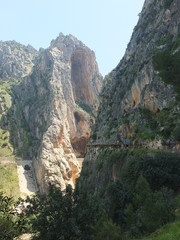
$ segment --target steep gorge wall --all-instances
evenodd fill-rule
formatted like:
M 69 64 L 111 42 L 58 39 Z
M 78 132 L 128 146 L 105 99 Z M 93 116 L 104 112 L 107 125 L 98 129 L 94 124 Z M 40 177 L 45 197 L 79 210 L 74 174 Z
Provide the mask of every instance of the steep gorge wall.
M 30 148 L 31 142 L 30 144 L 31 139 L 30 134 L 28 134 L 21 111 L 20 106 L 17 104 L 14 110 L 16 113 L 14 116 L 12 108 L 13 97 L 12 90 L 13 86 L 18 85 L 23 79 L 23 78 L 31 73 L 34 65 L 36 63 L 36 59 L 38 55 L 38 51 L 36 51 L 31 45 L 25 46 L 14 41 L 8 41 L 4 42 L 0 41 L 0 156 L 8 156 L 14 154 L 22 155 L 25 152 Z
M 138 24 L 134 29 L 130 42 L 128 45 L 124 56 L 116 68 L 105 77 L 104 84 L 100 97 L 100 104 L 93 132 L 91 138 L 91 143 L 101 144 L 103 143 L 112 144 L 117 143 L 117 134 L 120 133 L 122 144 L 125 138 L 129 138 L 131 142 L 131 149 L 125 149 L 123 148 L 118 150 L 110 147 L 104 147 L 99 145 L 99 147 L 89 147 L 85 158 L 83 164 L 81 175 L 78 181 L 78 187 L 84 188 L 89 192 L 99 192 L 100 196 L 104 196 L 110 184 L 116 180 L 120 174 L 123 164 L 132 158 L 135 161 L 142 156 L 153 156 L 153 154 L 162 154 L 157 149 L 178 151 L 179 147 L 180 135 L 180 103 L 179 99 L 180 79 L 179 69 L 180 63 L 180 17 L 180 3 L 178 0 L 168 1 L 146 0 L 139 18 Z
M 180 2 L 176 0 L 170 1 L 145 0 L 144 6 L 140 15 L 138 23 L 135 28 L 123 58 L 114 70 L 104 78 L 105 83 L 100 98 L 101 103 L 99 109 L 92 141 L 99 142 L 116 142 L 117 131 L 121 133 L 123 139 L 127 137 L 131 138 L 132 142 L 141 144 L 153 140 L 157 143 L 159 141 L 173 139 L 172 134 L 173 130 L 177 127 L 179 119 L 178 80 L 174 81 L 171 72 L 177 72 L 178 77 L 178 69 L 175 65 L 179 64 L 178 60 L 180 44 L 179 40 L 180 28 Z M 167 63 L 163 60 L 162 54 L 167 56 Z M 171 121 L 172 127 L 167 126 L 167 121 Z M 163 65 L 165 69 L 171 70 L 159 70 Z M 169 61 L 172 57 L 175 60 Z M 168 128 L 172 131 L 168 133 Z M 160 65 L 157 67 L 154 65 Z
M 73 93 L 75 101 L 81 101 L 89 105 L 91 105 L 95 104 L 95 100 L 99 93 L 101 89 L 102 83 L 97 77 L 98 69 L 95 59 L 95 54 L 87 49 L 81 48 L 79 48 L 74 50 L 71 59 L 71 81 L 73 89 Z M 83 90 L 86 89 L 86 91 Z
M 48 187 L 49 182 L 53 182 L 64 190 L 67 184 L 74 185 L 75 179 L 79 176 L 80 168 L 75 156 L 83 156 L 86 146 L 90 136 L 90 126 L 93 121 L 96 108 L 98 104 L 98 96 L 102 83 L 102 78 L 99 73 L 95 58 L 95 54 L 82 43 L 72 36 L 65 36 L 61 33 L 58 38 L 52 41 L 50 47 L 45 50 L 41 50 L 32 74 L 25 78 L 22 83 L 14 88 L 13 94 L 13 112 L 16 117 L 16 106 L 20 105 L 22 112 L 23 119 L 32 139 L 32 146 L 29 153 L 34 159 L 34 165 L 38 183 L 40 187 L 41 191 L 45 191 Z M 83 91 L 79 90 L 80 85 Z M 78 72 L 78 79 L 76 75 Z

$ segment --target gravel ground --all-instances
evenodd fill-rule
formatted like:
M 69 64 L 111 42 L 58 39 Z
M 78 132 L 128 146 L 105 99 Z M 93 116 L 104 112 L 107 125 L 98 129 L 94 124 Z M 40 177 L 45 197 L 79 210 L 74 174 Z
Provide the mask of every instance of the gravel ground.
M 21 161 L 17 161 L 17 169 L 19 180 L 19 188 L 20 186 L 21 197 L 29 196 L 35 194 L 38 190 L 34 175 L 34 170 L 32 165 L 32 161 L 30 160 L 23 160 Z M 25 166 L 27 167 L 28 165 L 29 170 L 25 170 Z

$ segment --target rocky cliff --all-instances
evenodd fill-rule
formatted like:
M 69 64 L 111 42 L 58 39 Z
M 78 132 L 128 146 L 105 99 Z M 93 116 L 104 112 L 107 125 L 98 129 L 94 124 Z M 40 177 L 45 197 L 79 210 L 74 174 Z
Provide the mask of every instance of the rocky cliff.
M 24 122 L 22 116 L 20 112 L 19 106 L 16 106 L 18 114 L 17 118 L 13 118 L 12 109 L 12 90 L 13 86 L 18 84 L 22 81 L 24 77 L 30 74 L 36 61 L 36 57 L 38 56 L 38 52 L 30 45 L 26 46 L 23 45 L 14 41 L 10 41 L 4 42 L 0 41 L 0 156 L 12 155 L 15 148 L 19 146 L 18 150 L 20 153 L 22 149 L 27 149 L 29 146 L 29 140 L 27 132 L 24 127 Z M 16 128 L 20 128 L 18 134 L 17 133 Z M 16 146 L 12 147 L 12 142 L 14 142 Z M 17 127 L 17 120 L 18 119 L 19 124 Z
M 9 75 L 15 78 L 23 77 L 20 83 L 14 86 L 11 94 L 12 100 L 12 104 L 7 113 L 3 118 L 4 125 L 9 129 L 11 142 L 14 147 L 14 152 L 19 155 L 34 159 L 34 164 L 37 180 L 41 191 L 45 191 L 50 181 L 61 187 L 62 191 L 68 184 L 74 185 L 75 179 L 79 176 L 80 168 L 75 156 L 83 157 L 86 149 L 86 145 L 90 136 L 90 129 L 96 113 L 98 105 L 98 96 L 102 83 L 102 78 L 99 72 L 94 52 L 89 49 L 81 42 L 71 35 L 67 36 L 60 34 L 58 38 L 52 41 L 48 49 L 41 49 L 36 55 L 35 63 L 32 72 L 26 68 L 25 63 L 21 64 L 27 69 L 22 72 L 20 67 L 13 70 Z M 11 52 L 7 52 L 10 56 L 11 58 Z
M 179 70 L 180 62 L 180 3 L 178 0 L 168 1 L 146 0 L 139 18 L 138 24 L 134 29 L 131 39 L 128 45 L 124 56 L 116 68 L 105 77 L 104 84 L 100 97 L 100 104 L 91 140 L 91 144 L 96 142 L 96 147 L 90 146 L 84 161 L 79 184 L 80 188 L 84 185 L 87 190 L 93 192 L 100 191 L 100 196 L 106 196 L 108 185 L 117 180 L 124 164 L 132 159 L 132 166 L 134 162 L 144 156 L 144 159 L 151 155 L 167 150 L 176 152 L 179 148 L 180 134 L 180 74 Z M 103 143 L 112 144 L 119 142 L 123 145 L 125 139 L 129 138 L 131 145 L 130 149 L 126 149 L 122 148 L 118 150 L 111 147 L 107 147 L 98 145 Z
M 38 53 L 31 45 L 25 46 L 15 41 L 8 41 L 4 42 L 0 41 L 0 78 L 3 79 L 12 79 L 17 78 L 15 79 L 20 79 L 30 73 L 34 64 L 35 58 L 36 57 Z
M 116 138 L 118 131 L 121 135 L 122 140 L 127 137 L 131 139 L 132 143 L 137 144 L 150 145 L 154 147 L 160 147 L 165 143 L 173 142 L 175 133 L 179 125 L 179 83 L 180 79 L 179 70 L 180 42 L 179 38 L 180 30 L 180 3 L 178 0 L 168 1 L 146 0 L 139 18 L 138 23 L 134 29 L 131 39 L 127 47 L 124 57 L 113 71 L 105 77 L 105 84 L 100 97 L 101 102 L 92 139 L 92 141 L 99 142 L 116 142 Z
M 159 219 L 163 219 L 164 210 L 162 210 L 163 198 L 159 198 L 160 211 L 157 211 L 157 204 L 153 205 L 155 201 L 155 194 L 159 193 L 165 189 L 172 191 L 177 198 L 179 192 L 180 174 L 179 156 L 180 142 L 180 40 L 180 0 L 146 0 L 129 44 L 128 45 L 124 56 L 116 68 L 109 74 L 105 78 L 103 87 L 100 98 L 100 104 L 90 144 L 84 160 L 80 177 L 77 182 L 76 186 L 76 190 L 79 196 L 90 196 L 90 201 L 94 195 L 103 207 L 103 210 L 112 221 L 120 226 L 122 232 L 117 235 L 117 239 L 136 239 L 155 231 L 157 234 L 157 228 L 165 224 L 163 221 L 159 226 Z M 131 141 L 131 146 L 124 146 L 125 141 Z M 98 228 L 98 233 L 102 231 L 103 225 L 101 223 L 102 229 Z M 155 213 L 155 218 L 152 217 L 151 212 Z M 151 190 L 154 194 L 149 198 Z M 116 144 L 118 140 L 122 144 Z M 169 197 L 165 197 L 166 202 Z

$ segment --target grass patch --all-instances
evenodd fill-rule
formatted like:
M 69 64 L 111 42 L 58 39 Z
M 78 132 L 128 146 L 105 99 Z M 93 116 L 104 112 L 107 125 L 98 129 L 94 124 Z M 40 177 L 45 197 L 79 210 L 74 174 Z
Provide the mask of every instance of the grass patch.
M 4 157 L 11 156 L 13 155 L 10 149 L 9 149 L 5 147 L 3 148 L 4 147 L 0 147 L 0 157 Z
M 13 196 L 16 200 L 19 196 L 20 198 L 19 183 L 17 171 L 17 165 L 14 163 L 9 163 L 7 164 L 0 164 L 0 180 L 1 178 L 0 185 L 0 192 L 1 192 L 5 193 L 3 194 L 9 196 Z
M 179 240 L 180 238 L 180 221 L 177 222 L 165 225 L 164 227 L 158 230 L 149 237 L 147 237 L 139 239 L 140 240 Z

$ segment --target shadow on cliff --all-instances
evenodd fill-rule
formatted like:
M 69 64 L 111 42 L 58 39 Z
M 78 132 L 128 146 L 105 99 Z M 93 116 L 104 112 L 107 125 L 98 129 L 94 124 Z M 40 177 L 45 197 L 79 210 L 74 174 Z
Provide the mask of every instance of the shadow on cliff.
M 0 123 L 0 139 L 2 143 L 1 148 L 1 155 L 4 156 L 15 155 L 19 157 L 26 158 L 30 159 L 32 156 L 32 145 L 33 139 L 25 119 L 23 115 L 23 112 L 17 98 L 16 98 L 12 88 L 10 92 L 8 93 L 11 100 L 11 105 L 8 109 L 7 106 L 1 116 Z

